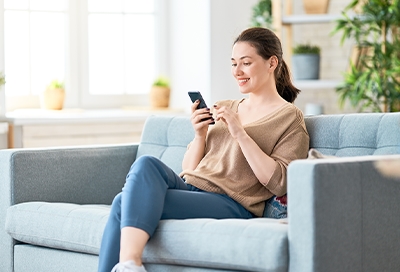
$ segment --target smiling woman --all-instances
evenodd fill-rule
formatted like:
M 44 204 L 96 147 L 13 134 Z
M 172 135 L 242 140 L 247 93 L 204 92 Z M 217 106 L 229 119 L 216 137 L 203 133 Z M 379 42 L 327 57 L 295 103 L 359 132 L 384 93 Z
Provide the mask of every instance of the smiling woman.
M 159 0 L 145 0 L 141 1 L 127 0 L 104 0 L 100 1 L 90 0 L 32 0 L 20 1 L 4 0 L 4 18 L 4 38 L 5 56 L 4 65 L 8 80 L 6 90 L 6 105 L 8 111 L 18 108 L 39 108 L 39 95 L 53 78 L 58 78 L 66 82 L 66 102 L 68 107 L 119 107 L 123 105 L 136 105 L 141 103 L 140 96 L 146 97 L 155 75 L 160 73 L 160 49 L 156 44 L 156 33 L 160 24 L 161 9 Z

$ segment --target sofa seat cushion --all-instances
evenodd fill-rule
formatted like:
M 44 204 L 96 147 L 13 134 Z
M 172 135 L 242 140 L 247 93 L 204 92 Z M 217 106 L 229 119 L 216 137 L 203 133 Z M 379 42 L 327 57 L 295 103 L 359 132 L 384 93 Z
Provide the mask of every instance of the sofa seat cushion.
M 110 210 L 110 206 L 106 205 L 81 205 L 65 203 L 33 202 L 26 202 L 9 207 L 7 211 L 6 224 L 6 231 L 16 240 L 21 242 L 53 248 L 62 249 L 93 254 L 98 254 L 104 227 L 107 221 Z
M 210 219 L 162 220 L 154 235 L 150 240 L 144 251 L 143 259 L 145 263 L 159 263 L 247 271 L 288 271 L 288 225 L 282 220 L 266 218 L 248 219 L 226 219 L 222 220 Z M 109 214 L 110 207 L 106 205 L 80 205 L 64 203 L 28 202 L 9 207 L 6 220 L 6 230 L 14 239 L 25 243 L 98 255 L 100 247 L 102 234 Z

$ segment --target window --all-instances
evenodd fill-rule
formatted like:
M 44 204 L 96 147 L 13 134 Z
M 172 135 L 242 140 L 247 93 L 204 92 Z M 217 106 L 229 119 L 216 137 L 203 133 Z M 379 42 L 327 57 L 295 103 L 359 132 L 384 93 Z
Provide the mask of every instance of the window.
M 10 110 L 21 107 L 39 107 L 38 96 L 53 79 L 65 81 L 67 107 L 113 107 L 143 104 L 154 78 L 160 73 L 163 62 L 156 34 L 162 24 L 160 19 L 161 13 L 156 11 L 156 2 L 163 2 L 158 0 L 4 0 L 4 29 L 5 71 L 7 83 L 5 87 L 7 108 Z

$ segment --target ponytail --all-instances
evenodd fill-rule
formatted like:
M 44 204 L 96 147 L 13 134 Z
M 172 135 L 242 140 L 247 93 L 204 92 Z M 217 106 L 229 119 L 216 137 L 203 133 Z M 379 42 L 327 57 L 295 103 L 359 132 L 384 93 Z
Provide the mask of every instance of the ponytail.
M 290 72 L 288 67 L 284 60 L 282 58 L 282 64 L 280 68 L 279 65 L 275 71 L 276 85 L 276 87 L 278 92 L 280 96 L 286 100 L 288 102 L 293 103 L 297 97 L 297 96 L 300 92 L 300 90 L 298 89 L 292 84 Z

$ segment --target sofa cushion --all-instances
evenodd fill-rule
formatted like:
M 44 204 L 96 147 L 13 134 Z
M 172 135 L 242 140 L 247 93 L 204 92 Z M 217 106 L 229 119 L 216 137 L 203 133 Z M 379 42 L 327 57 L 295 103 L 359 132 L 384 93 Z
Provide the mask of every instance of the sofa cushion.
M 222 220 L 210 219 L 166 220 L 161 221 L 158 228 L 146 247 L 143 257 L 145 263 L 159 263 L 228 269 L 238 269 L 244 271 L 288 271 L 288 252 L 287 225 L 276 219 L 258 218 L 249 220 L 239 219 L 226 219 Z M 12 237 L 18 241 L 31 244 L 92 254 L 98 254 L 102 235 L 109 213 L 109 206 L 103 205 L 81 205 L 62 203 L 28 202 L 12 206 L 7 210 L 6 230 Z M 247 254 L 250 250 L 253 254 Z
M 15 240 L 30 244 L 93 254 L 98 254 L 98 250 L 105 225 L 107 221 L 110 210 L 110 206 L 106 205 L 81 205 L 65 203 L 31 202 L 26 202 L 9 207 L 7 211 L 6 224 L 6 230 Z
M 310 136 L 310 148 L 315 148 L 323 154 L 341 157 L 350 156 L 378 155 L 395 154 L 399 154 L 400 132 L 400 113 L 355 113 L 353 114 L 322 115 L 305 117 L 305 121 L 308 132 Z
M 151 155 L 158 158 L 171 168 L 178 174 L 182 171 L 182 161 L 188 145 L 194 138 L 194 131 L 189 118 L 184 116 L 150 116 L 146 121 L 143 131 L 137 155 L 137 157 L 144 155 Z

